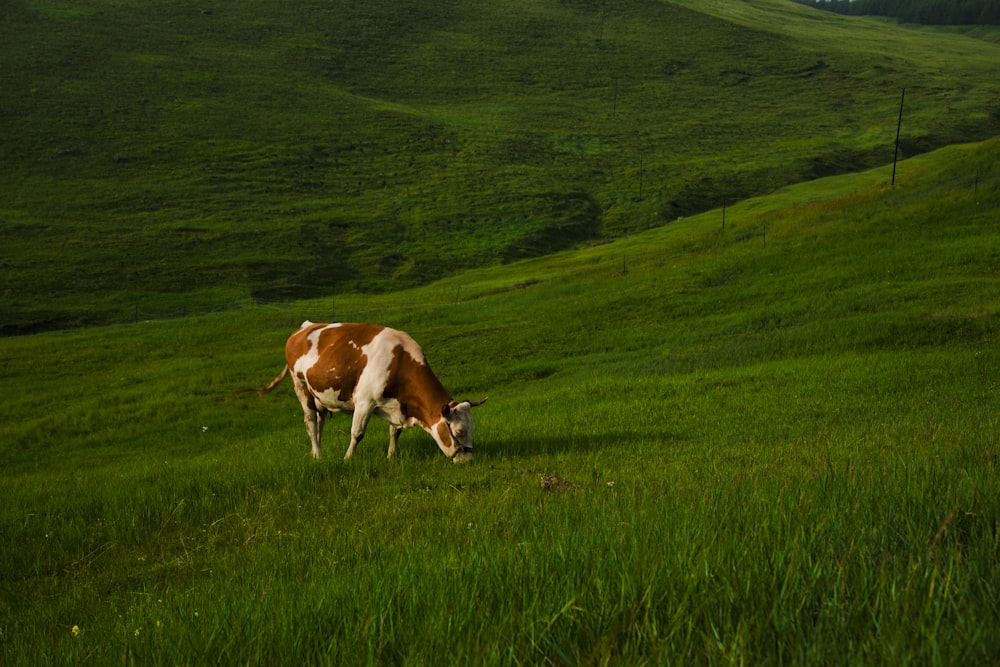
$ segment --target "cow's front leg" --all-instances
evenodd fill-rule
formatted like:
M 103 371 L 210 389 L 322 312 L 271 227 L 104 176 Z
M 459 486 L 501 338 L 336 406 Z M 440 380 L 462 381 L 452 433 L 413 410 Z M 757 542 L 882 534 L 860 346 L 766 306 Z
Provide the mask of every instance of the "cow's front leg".
M 402 428 L 390 425 L 390 435 L 388 452 L 387 457 L 388 459 L 392 459 L 395 455 L 397 451 L 397 446 L 398 438 L 402 430 Z
M 355 409 L 352 422 L 351 439 L 350 443 L 344 458 L 346 460 L 352 457 L 358 443 L 363 439 L 367 425 L 370 419 L 374 409 L 374 405 L 358 405 Z

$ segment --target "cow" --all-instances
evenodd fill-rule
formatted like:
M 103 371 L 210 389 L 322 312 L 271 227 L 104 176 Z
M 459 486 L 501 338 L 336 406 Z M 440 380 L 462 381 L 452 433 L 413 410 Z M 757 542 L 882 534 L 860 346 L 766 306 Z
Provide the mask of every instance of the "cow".
M 395 457 L 399 433 L 405 428 L 420 426 L 431 435 L 442 452 L 455 463 L 471 462 L 473 423 L 471 409 L 488 400 L 455 402 L 428 365 L 421 347 L 407 333 L 378 325 L 349 323 L 317 324 L 307 320 L 288 338 L 285 349 L 286 365 L 279 375 L 259 391 L 262 396 L 274 389 L 290 372 L 295 392 L 304 411 L 304 420 L 311 442 L 313 458 L 321 457 L 321 438 L 325 418 L 329 412 L 353 412 L 350 444 L 344 458 L 349 459 L 362 439 L 371 416 L 378 415 L 390 423 L 388 458 Z

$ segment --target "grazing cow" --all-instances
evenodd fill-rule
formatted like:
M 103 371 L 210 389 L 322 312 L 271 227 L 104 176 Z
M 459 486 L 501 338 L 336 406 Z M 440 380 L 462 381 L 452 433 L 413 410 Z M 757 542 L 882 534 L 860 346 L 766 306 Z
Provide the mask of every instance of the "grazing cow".
M 291 372 L 295 392 L 302 406 L 314 457 L 320 458 L 323 423 L 328 412 L 353 412 L 351 439 L 344 459 L 352 456 L 373 414 L 381 417 L 390 423 L 389 458 L 394 456 L 401 429 L 419 425 L 432 436 L 443 453 L 457 463 L 471 461 L 473 424 L 471 408 L 486 402 L 454 401 L 431 370 L 419 345 L 407 333 L 371 324 L 317 324 L 307 321 L 286 342 L 286 365 L 282 373 L 259 391 L 262 395 L 272 390 Z

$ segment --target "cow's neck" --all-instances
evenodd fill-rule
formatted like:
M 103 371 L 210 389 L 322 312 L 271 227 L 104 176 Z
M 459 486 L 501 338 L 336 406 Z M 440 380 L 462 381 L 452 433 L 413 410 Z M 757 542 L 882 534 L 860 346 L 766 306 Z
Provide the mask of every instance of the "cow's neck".
M 407 402 L 407 410 L 410 417 L 414 419 L 425 429 L 430 430 L 442 419 L 442 408 L 452 402 L 452 398 L 435 375 L 427 365 L 418 367 L 419 382 L 415 382 Z

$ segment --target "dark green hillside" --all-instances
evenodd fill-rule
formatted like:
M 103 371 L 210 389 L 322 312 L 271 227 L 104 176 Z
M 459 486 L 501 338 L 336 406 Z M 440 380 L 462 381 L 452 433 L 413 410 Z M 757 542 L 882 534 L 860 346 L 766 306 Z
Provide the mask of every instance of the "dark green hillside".
M 899 92 L 908 89 L 902 148 L 906 156 L 952 142 L 983 138 L 1000 132 L 1000 46 L 968 37 L 915 31 L 864 19 L 849 19 L 778 0 L 751 2 L 561 1 L 489 3 L 429 0 L 346 2 L 253 1 L 226 4 L 85 0 L 10 1 L 0 28 L 0 325 L 6 334 L 231 307 L 262 299 L 384 289 L 420 283 L 469 267 L 494 264 L 653 226 L 792 182 L 891 161 Z

